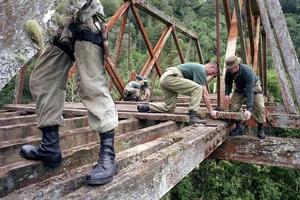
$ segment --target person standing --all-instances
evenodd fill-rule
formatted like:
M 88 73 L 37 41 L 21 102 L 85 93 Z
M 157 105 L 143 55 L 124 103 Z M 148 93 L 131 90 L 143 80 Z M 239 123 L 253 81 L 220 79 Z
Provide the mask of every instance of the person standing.
M 59 144 L 59 126 L 64 126 L 64 121 L 62 115 L 66 93 L 66 89 L 68 72 L 76 59 L 76 76 L 81 100 L 88 111 L 88 121 L 91 129 L 98 132 L 100 137 L 100 150 L 98 162 L 91 172 L 90 171 L 86 177 L 87 184 L 104 184 L 111 181 L 120 168 L 115 158 L 114 143 L 114 130 L 118 125 L 118 117 L 115 105 L 109 91 L 105 75 L 104 58 L 104 49 L 99 28 L 96 24 L 101 22 L 97 21 L 95 16 L 104 16 L 103 8 L 99 0 L 88 0 L 78 11 L 71 23 L 65 26 L 61 34 L 60 39 L 48 43 L 44 51 L 40 56 L 32 73 L 30 79 L 30 90 L 36 103 L 36 112 L 38 116 L 38 127 L 42 132 L 42 140 L 39 146 L 23 145 L 19 151 L 20 156 L 26 159 L 43 161 L 45 167 L 54 168 L 60 167 L 62 162 L 62 156 Z
M 264 98 L 260 82 L 258 78 L 252 69 L 247 65 L 241 63 L 241 58 L 236 56 L 229 56 L 225 61 L 226 74 L 225 77 L 225 100 L 229 105 L 229 109 L 233 112 L 239 112 L 246 98 L 246 108 L 245 113 L 248 121 L 252 115 L 254 120 L 258 125 L 257 133 L 257 137 L 261 139 L 265 139 L 266 137 L 264 132 L 262 128 L 262 124 L 266 122 L 266 118 L 264 112 Z M 232 136 L 243 135 L 243 130 L 241 121 L 236 121 L 236 130 L 231 131 L 230 135 Z M 233 82 L 235 85 L 234 91 L 231 97 L 230 96 L 232 89 Z
M 206 120 L 200 119 L 196 116 L 196 112 L 200 106 L 201 101 L 202 97 L 212 118 L 215 119 L 216 117 L 216 111 L 212 107 L 210 101 L 209 94 L 206 87 L 207 75 L 216 76 L 219 72 L 219 64 L 216 62 L 210 62 L 205 65 L 198 64 L 198 63 L 189 62 L 187 63 L 181 64 L 175 67 L 166 68 L 166 72 L 164 72 L 160 79 L 160 85 L 164 98 L 164 103 L 149 103 L 149 105 L 142 104 L 138 104 L 137 108 L 139 112 L 173 112 L 176 107 L 177 98 L 178 94 L 186 95 L 190 96 L 190 102 L 188 107 L 190 120 L 187 124 L 189 125 L 196 124 L 205 124 Z

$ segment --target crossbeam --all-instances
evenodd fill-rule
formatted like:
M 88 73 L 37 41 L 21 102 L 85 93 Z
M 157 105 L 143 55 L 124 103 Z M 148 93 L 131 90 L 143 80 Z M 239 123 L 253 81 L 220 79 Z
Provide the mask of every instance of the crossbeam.
M 224 160 L 228 160 L 240 162 L 259 164 L 265 165 L 285 167 L 297 169 L 300 169 L 300 161 L 299 157 L 300 153 L 300 139 L 290 138 L 284 138 L 268 137 L 264 140 L 260 140 L 255 136 L 245 135 L 243 136 L 230 137 L 211 154 L 209 158 L 213 159 Z

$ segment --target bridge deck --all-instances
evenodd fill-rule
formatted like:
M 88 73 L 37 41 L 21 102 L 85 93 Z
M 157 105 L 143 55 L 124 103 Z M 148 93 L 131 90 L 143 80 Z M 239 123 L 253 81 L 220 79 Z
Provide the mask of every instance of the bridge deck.
M 63 154 L 63 163 L 59 169 L 46 169 L 41 162 L 24 160 L 18 154 L 18 149 L 23 145 L 28 143 L 38 145 L 42 137 L 36 126 L 37 119 L 34 108 L 35 104 L 19 105 L 6 105 L 0 115 L 0 198 L 11 199 L 84 199 L 88 198 L 93 199 L 135 199 L 139 197 L 143 199 L 159 199 L 204 160 L 208 157 L 235 160 L 235 158 L 244 158 L 237 161 L 247 162 L 247 159 L 238 154 L 238 150 L 234 152 L 233 157 L 225 153 L 229 148 L 226 142 L 222 145 L 221 152 L 212 154 L 228 137 L 228 119 L 243 119 L 243 114 L 237 113 L 219 112 L 217 120 L 208 119 L 208 124 L 216 126 L 185 126 L 185 122 L 189 120 L 186 102 L 179 100 L 178 104 L 182 104 L 172 113 L 137 113 L 135 102 L 116 102 L 119 115 L 119 126 L 116 131 L 115 145 L 116 157 L 120 164 L 121 169 L 112 182 L 102 186 L 85 186 L 85 177 L 97 160 L 99 151 L 99 135 L 88 127 L 87 118 L 87 111 L 81 103 L 67 103 L 64 110 L 65 126 L 60 129 L 60 144 Z M 281 166 L 287 166 L 296 168 L 300 166 L 299 157 L 299 139 L 289 143 L 296 146 L 293 151 L 295 151 L 294 157 L 296 161 L 291 165 L 286 165 L 290 160 L 283 161 Z M 201 107 L 196 114 L 202 117 L 209 117 L 206 108 Z M 268 163 L 272 159 L 271 155 L 262 164 Z M 280 160 L 282 153 L 277 150 Z M 290 155 L 293 149 L 288 148 Z M 273 140 L 269 138 L 265 142 Z

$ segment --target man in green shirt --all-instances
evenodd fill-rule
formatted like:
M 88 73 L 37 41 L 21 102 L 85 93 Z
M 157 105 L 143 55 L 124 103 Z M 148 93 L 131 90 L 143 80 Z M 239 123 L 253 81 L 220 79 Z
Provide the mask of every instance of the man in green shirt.
M 216 119 L 216 111 L 212 107 L 210 101 L 209 94 L 206 87 L 207 75 L 216 76 L 219 72 L 219 64 L 216 62 L 211 62 L 205 65 L 189 62 L 173 67 L 167 68 L 165 72 L 160 79 L 160 84 L 164 99 L 164 103 L 149 103 L 149 105 L 140 104 L 136 105 L 139 112 L 173 112 L 176 107 L 177 98 L 178 94 L 181 94 L 190 96 L 190 103 L 188 108 L 189 112 L 190 120 L 187 125 L 198 123 L 206 123 L 206 120 L 201 120 L 196 116 L 196 112 L 200 106 L 201 101 L 202 97 L 212 118 Z
M 132 81 L 128 83 L 124 89 L 124 100 L 127 101 L 142 101 L 147 98 L 150 97 L 150 94 L 147 78 L 142 76 L 136 76 L 137 81 Z M 142 97 L 142 93 L 144 93 L 144 98 Z
M 225 61 L 226 74 L 225 77 L 225 98 L 226 102 L 230 104 L 229 107 L 230 111 L 234 112 L 238 112 L 241 108 L 243 102 L 246 98 L 246 108 L 245 113 L 248 121 L 252 115 L 254 120 L 258 125 L 257 137 L 261 139 L 265 139 L 266 137 L 262 128 L 263 123 L 266 122 L 264 111 L 264 98 L 262 90 L 259 79 L 250 67 L 244 64 L 241 64 L 241 58 L 236 56 L 229 56 Z M 236 129 L 229 134 L 232 136 L 242 135 L 243 131 L 241 121 L 236 121 Z M 229 96 L 232 90 L 233 81 L 235 84 L 234 92 L 231 97 Z

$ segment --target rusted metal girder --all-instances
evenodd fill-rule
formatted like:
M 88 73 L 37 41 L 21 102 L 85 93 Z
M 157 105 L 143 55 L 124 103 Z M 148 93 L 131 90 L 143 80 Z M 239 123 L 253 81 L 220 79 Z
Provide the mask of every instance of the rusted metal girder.
M 239 37 L 241 48 L 241 56 L 243 63 L 247 63 L 247 54 L 245 42 L 244 37 L 244 33 L 242 20 L 241 15 L 241 11 L 240 11 L 243 5 L 243 0 L 234 0 L 237 22 L 238 22 L 238 31 Z
M 235 55 L 236 51 L 237 42 L 238 32 L 238 28 L 237 19 L 236 10 L 234 9 L 232 16 L 228 39 L 227 47 L 226 52 L 225 59 L 233 55 Z M 226 71 L 225 64 L 224 64 L 222 76 L 222 82 L 220 90 L 221 94 L 220 93 L 221 99 L 221 104 L 220 104 L 222 108 L 227 108 L 228 106 L 225 101 L 225 77 Z
M 262 71 L 260 70 L 262 66 L 258 66 L 259 53 L 259 49 L 260 33 L 260 18 L 258 15 L 256 22 L 256 31 L 255 38 L 253 59 L 253 65 L 252 63 L 253 70 L 256 75 L 258 75 L 258 72 Z M 258 69 L 259 67 L 260 67 L 260 69 Z
M 285 167 L 297 169 L 300 169 L 300 161 L 299 157 L 300 153 L 300 139 L 290 138 L 284 138 L 268 137 L 264 140 L 259 140 L 256 136 L 244 135 L 245 136 L 230 137 L 211 154 L 209 158 L 221 160 L 228 160 L 240 162 L 259 164 L 266 165 Z
M 267 42 L 265 32 L 263 28 L 262 27 L 261 34 L 261 40 L 260 44 L 261 60 L 260 58 L 261 73 L 262 89 L 265 95 L 267 96 L 267 61 L 266 57 L 267 51 Z
M 123 13 L 121 21 L 118 39 L 117 38 L 114 54 L 114 64 L 116 65 L 118 64 L 118 60 L 121 49 L 122 41 L 123 41 L 123 37 L 125 32 L 125 28 L 128 16 L 128 13 L 129 9 L 127 9 L 126 12 Z
M 230 33 L 231 19 L 231 15 L 230 8 L 228 0 L 223 0 L 223 5 L 225 13 L 225 16 L 227 28 L 228 33 Z
M 197 54 L 199 58 L 199 62 L 203 64 L 204 62 L 204 61 L 201 49 L 200 44 L 199 38 L 196 38 L 195 40 L 195 44 L 197 52 Z
M 146 46 L 151 57 L 152 58 L 154 58 L 154 54 L 151 43 L 148 37 L 142 22 L 139 14 L 138 13 L 136 6 L 133 4 L 132 6 L 131 4 L 131 9 L 134 16 L 136 20 L 140 30 L 145 42 Z M 155 63 L 155 67 L 160 77 L 162 75 L 162 71 L 158 62 L 156 60 Z
M 298 108 L 299 110 L 300 106 L 300 66 L 289 32 L 283 13 L 281 7 L 279 0 L 275 0 L 271 1 L 265 1 L 271 21 L 275 31 L 275 36 L 277 40 L 279 48 L 281 53 L 285 68 L 290 80 L 292 88 L 293 88 Z
M 282 62 L 280 53 L 277 47 L 276 42 L 271 25 L 270 21 L 269 20 L 267 8 L 265 6 L 264 0 L 256 0 L 260 11 L 261 16 L 261 20 L 265 30 L 269 45 L 270 49 L 273 59 L 276 71 L 277 71 L 278 78 L 280 83 L 280 87 L 284 103 L 287 109 L 288 113 L 296 113 L 296 109 L 291 93 L 286 77 Z
M 106 57 L 105 55 L 105 67 L 108 73 L 112 79 L 112 80 L 114 83 L 118 91 L 122 96 L 123 94 L 123 90 L 125 86 L 124 82 L 123 81 L 118 73 L 114 64 L 110 57 Z
M 221 58 L 220 51 L 220 4 L 219 0 L 216 0 L 216 42 L 217 42 L 216 46 L 217 50 L 216 54 L 217 58 L 217 62 L 219 63 L 220 66 L 220 56 Z M 219 72 L 217 76 L 217 108 L 220 108 L 220 99 L 221 97 L 220 92 L 220 84 L 221 86 L 220 80 L 220 76 L 221 72 L 219 68 Z
M 253 63 L 254 55 L 254 30 L 253 32 L 254 26 L 254 22 L 252 13 L 252 9 L 251 5 L 250 0 L 245 0 L 245 6 L 244 4 L 245 10 L 245 14 L 247 22 L 247 27 L 249 38 L 249 45 L 250 55 L 246 56 L 252 61 L 248 60 L 248 63 Z
M 150 56 L 146 62 L 146 63 L 140 73 L 140 75 L 144 76 L 148 76 L 151 70 L 154 63 L 158 62 L 158 59 L 167 40 L 170 36 L 171 33 L 173 29 L 173 27 L 171 26 L 167 27 L 166 26 L 154 49 L 153 50 L 153 57 Z M 161 76 L 162 74 L 158 75 Z
M 177 35 L 175 30 L 173 29 L 172 33 L 173 37 L 177 50 L 179 54 L 179 57 L 182 63 L 185 63 L 184 55 L 183 55 L 179 40 L 178 39 Z
M 121 16 L 126 12 L 127 12 L 128 7 L 130 6 L 130 2 L 128 1 L 127 1 L 123 3 L 120 7 L 110 19 L 107 23 L 107 31 L 109 31 L 118 20 L 120 17 Z
M 129 11 L 128 7 L 125 12 L 123 12 L 121 21 L 120 28 L 118 36 L 116 43 L 114 54 L 114 65 L 117 66 L 118 62 L 119 55 L 121 50 L 121 47 L 125 30 L 126 23 L 128 15 L 128 9 Z M 113 80 L 111 79 L 110 78 L 109 85 L 109 89 L 111 92 Z M 121 98 L 120 96 L 119 99 Z
M 17 89 L 15 92 L 14 103 L 20 104 L 22 100 L 23 89 L 24 83 L 24 79 L 26 71 L 26 67 L 27 68 L 25 64 L 21 69 L 19 74 L 18 81 L 18 87 L 16 87 Z

